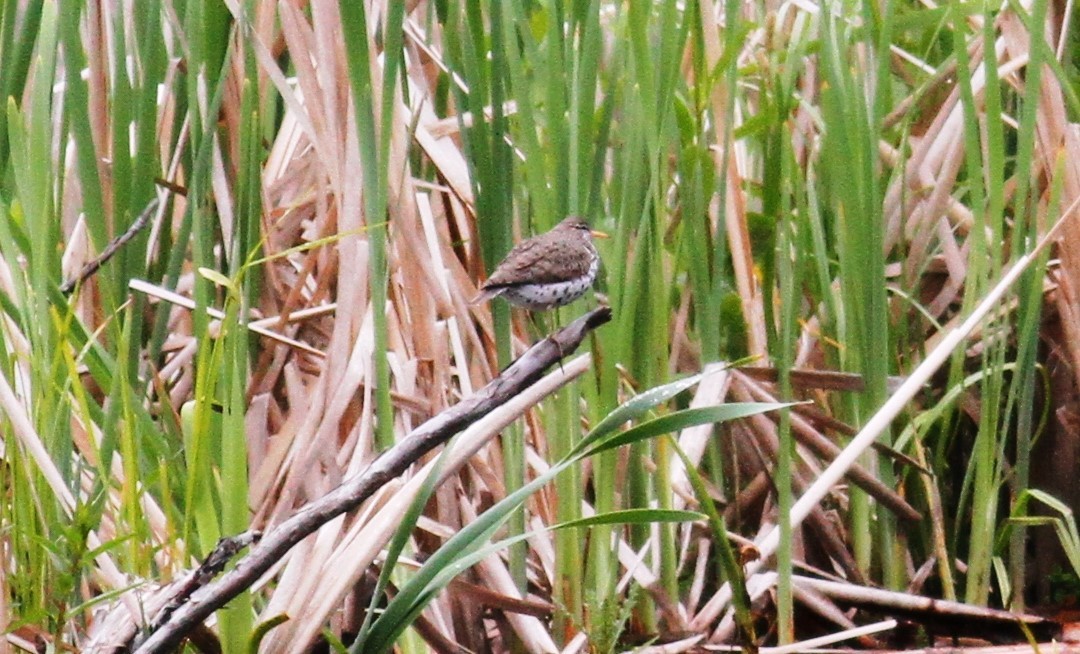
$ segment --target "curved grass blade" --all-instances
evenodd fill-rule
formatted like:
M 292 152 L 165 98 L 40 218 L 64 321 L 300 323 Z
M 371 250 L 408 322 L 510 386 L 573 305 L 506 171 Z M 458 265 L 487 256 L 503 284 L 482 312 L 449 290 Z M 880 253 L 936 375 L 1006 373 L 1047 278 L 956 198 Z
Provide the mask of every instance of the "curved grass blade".
M 390 647 L 399 633 L 434 596 L 440 586 L 434 582 L 454 570 L 444 584 L 468 566 L 461 567 L 461 562 L 478 552 L 483 545 L 527 498 L 576 462 L 595 453 L 686 427 L 724 421 L 758 414 L 788 405 L 759 403 L 726 405 L 701 409 L 687 409 L 653 420 L 606 440 L 601 438 L 631 416 L 637 416 L 696 383 L 700 375 L 659 387 L 632 399 L 612 412 L 583 442 L 594 447 L 578 448 L 538 477 L 506 497 L 450 538 L 440 549 L 436 551 L 390 603 L 383 614 L 374 623 L 366 642 L 358 640 L 352 651 L 378 652 Z
M 797 403 L 735 403 L 717 406 L 686 409 L 653 419 L 618 434 L 592 442 L 587 450 L 582 456 L 591 456 L 615 448 L 664 434 L 694 426 L 743 418 L 792 406 Z
M 367 640 L 357 639 L 350 652 L 378 652 L 388 651 L 397 639 L 429 602 L 457 576 L 493 554 L 540 534 L 566 529 L 617 524 L 641 524 L 698 521 L 707 516 L 695 511 L 651 509 L 631 509 L 601 514 L 562 523 L 534 531 L 516 535 L 482 547 L 473 547 L 445 566 L 436 567 L 423 587 L 408 593 L 409 603 L 405 606 L 403 599 L 409 589 L 404 587 L 372 629 Z M 414 579 L 418 579 L 426 568 L 433 562 L 429 560 Z M 399 610 L 390 611 L 394 604 L 403 604 Z M 484 539 L 477 539 L 475 543 L 483 543 Z M 490 535 L 495 529 L 485 530 Z M 501 519 L 495 527 L 502 523 Z

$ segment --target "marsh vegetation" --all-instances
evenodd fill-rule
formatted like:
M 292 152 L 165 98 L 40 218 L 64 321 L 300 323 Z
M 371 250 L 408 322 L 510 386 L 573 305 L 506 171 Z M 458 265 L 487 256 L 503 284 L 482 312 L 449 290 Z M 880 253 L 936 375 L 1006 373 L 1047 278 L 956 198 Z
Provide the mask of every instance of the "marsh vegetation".
M 772 645 L 872 626 L 848 644 L 865 648 L 929 645 L 940 635 L 1000 636 L 972 617 L 915 619 L 897 630 L 890 610 L 851 595 L 871 587 L 1023 614 L 1032 605 L 1055 605 L 1079 583 L 1080 539 L 1073 518 L 1080 441 L 1080 48 L 1074 4 L 1057 0 L 1002 2 L 498 2 L 9 2 L 0 9 L 0 315 L 0 649 L 83 649 L 117 639 L 125 615 L 146 625 L 170 587 L 227 536 L 273 529 L 356 474 L 418 427 L 473 395 L 544 334 L 605 303 L 612 316 L 541 380 L 375 491 L 360 507 L 326 522 L 192 634 L 191 649 L 307 651 L 316 646 L 361 651 L 619 651 L 650 643 Z M 575 213 L 611 236 L 596 243 L 603 263 L 595 294 L 534 320 L 498 299 L 472 306 L 479 284 L 514 243 Z M 123 233 L 129 236 L 92 275 L 79 273 Z

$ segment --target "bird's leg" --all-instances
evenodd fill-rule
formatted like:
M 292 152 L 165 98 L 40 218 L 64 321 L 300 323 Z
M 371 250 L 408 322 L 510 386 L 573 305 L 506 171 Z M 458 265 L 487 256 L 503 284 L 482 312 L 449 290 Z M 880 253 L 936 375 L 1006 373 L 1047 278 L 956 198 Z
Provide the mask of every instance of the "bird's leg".
M 547 339 L 550 339 L 557 347 L 559 356 L 558 360 L 560 371 L 565 373 L 562 364 L 562 359 L 564 355 L 562 351 L 561 346 L 557 339 L 553 339 L 551 335 L 554 331 L 559 329 L 558 310 L 556 307 L 553 320 L 554 326 L 554 330 L 550 331 L 548 329 L 547 321 L 535 312 L 530 311 L 529 315 L 534 327 Z
M 532 336 L 534 339 L 536 334 L 542 337 L 546 335 L 545 326 L 542 322 L 541 317 L 531 310 L 526 310 L 525 312 L 530 326 L 535 335 Z
M 558 360 L 560 372 L 565 375 L 565 371 L 563 368 L 563 363 L 564 353 L 562 349 L 561 344 L 558 339 L 552 339 L 555 344 L 558 351 Z M 554 328 L 552 332 L 553 334 L 561 329 L 561 324 L 560 317 L 561 309 L 557 308 L 554 311 L 553 318 Z

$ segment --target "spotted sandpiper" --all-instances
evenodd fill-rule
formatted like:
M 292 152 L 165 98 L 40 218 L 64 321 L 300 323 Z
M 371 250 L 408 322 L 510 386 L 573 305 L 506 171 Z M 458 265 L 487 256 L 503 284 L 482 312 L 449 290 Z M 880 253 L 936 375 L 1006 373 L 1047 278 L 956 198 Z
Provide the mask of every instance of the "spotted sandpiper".
M 593 235 L 603 235 L 593 231 L 581 217 L 569 216 L 548 232 L 526 239 L 513 248 L 481 287 L 480 292 L 471 302 L 475 304 L 500 296 L 515 305 L 534 311 L 546 310 L 568 304 L 582 296 L 593 285 L 599 266 L 599 256 L 592 242 Z

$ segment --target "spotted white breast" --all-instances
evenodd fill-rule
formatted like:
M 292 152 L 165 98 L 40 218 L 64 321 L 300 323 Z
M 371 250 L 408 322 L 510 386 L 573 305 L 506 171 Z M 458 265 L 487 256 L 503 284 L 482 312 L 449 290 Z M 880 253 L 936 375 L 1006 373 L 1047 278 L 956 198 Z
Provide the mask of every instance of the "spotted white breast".
M 563 282 L 536 284 L 520 284 L 505 288 L 501 294 L 507 301 L 532 311 L 545 310 L 571 303 L 585 294 L 595 279 L 599 266 L 599 258 L 594 258 L 586 274 Z

